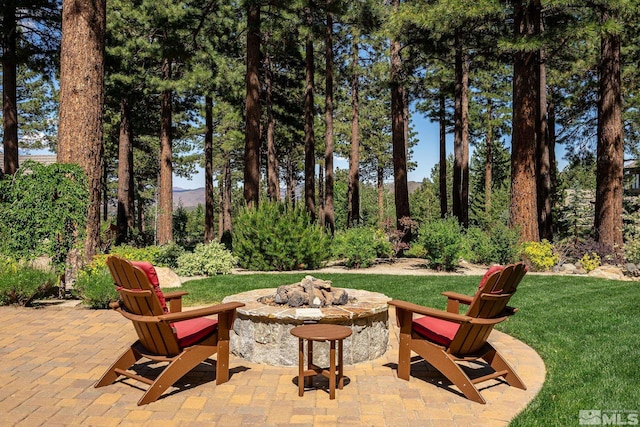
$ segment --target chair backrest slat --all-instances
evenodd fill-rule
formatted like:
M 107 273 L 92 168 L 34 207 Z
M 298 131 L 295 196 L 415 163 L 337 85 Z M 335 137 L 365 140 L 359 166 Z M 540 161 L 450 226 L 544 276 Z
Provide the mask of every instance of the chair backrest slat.
M 127 312 L 141 316 L 155 317 L 165 314 L 149 280 L 143 271 L 126 260 L 116 256 L 111 256 L 106 260 L 114 281 L 114 284 L 118 290 L 122 304 Z M 181 350 L 170 325 L 166 322 L 158 321 L 143 322 L 131 319 L 141 344 L 151 353 L 170 356 L 179 354 Z
M 495 324 L 503 320 L 501 317 L 509 301 L 526 272 L 526 266 L 522 263 L 507 265 L 502 271 L 492 274 L 478 292 L 471 304 L 466 315 L 475 319 L 495 319 L 495 322 L 477 322 L 471 321 L 461 325 L 449 347 L 448 351 L 453 354 L 471 354 L 481 349 L 485 344 Z

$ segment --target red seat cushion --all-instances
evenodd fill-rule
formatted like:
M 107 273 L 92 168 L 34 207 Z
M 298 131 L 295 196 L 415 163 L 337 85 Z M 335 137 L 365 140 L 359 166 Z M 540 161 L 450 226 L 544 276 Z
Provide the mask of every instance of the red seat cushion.
M 182 348 L 190 346 L 195 344 L 212 334 L 216 329 L 218 324 L 217 320 L 201 317 L 173 323 L 174 333 L 180 347 Z
M 167 313 L 169 312 L 164 295 L 160 287 L 159 282 L 158 276 L 155 268 L 150 262 L 136 261 L 131 261 L 131 264 L 139 268 L 144 272 L 152 286 L 157 296 L 161 306 L 164 312 Z
M 413 320 L 413 330 L 433 342 L 446 346 L 450 345 L 460 326 L 458 323 L 457 323 L 428 316 L 426 316 Z

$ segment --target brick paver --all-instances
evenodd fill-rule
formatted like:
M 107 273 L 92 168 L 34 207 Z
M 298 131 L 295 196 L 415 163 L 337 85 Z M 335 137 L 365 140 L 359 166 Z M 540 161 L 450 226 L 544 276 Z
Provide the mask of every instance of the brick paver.
M 231 379 L 227 384 L 215 385 L 215 366 L 203 363 L 178 382 L 156 402 L 140 407 L 135 404 L 140 397 L 142 385 L 131 380 L 122 381 L 96 390 L 93 385 L 110 364 L 137 336 L 127 320 L 111 310 L 91 310 L 76 306 L 54 306 L 40 309 L 12 307 L 0 307 L 0 418 L 0 426 L 192 426 L 319 426 L 342 425 L 369 426 L 503 426 L 526 406 L 542 387 L 546 370 L 541 359 L 532 349 L 510 336 L 494 331 L 491 340 L 515 368 L 529 389 L 522 391 L 497 381 L 485 383 L 482 394 L 489 401 L 485 406 L 470 402 L 452 388 L 443 386 L 443 378 L 427 369 L 426 363 L 416 367 L 420 372 L 408 382 L 397 378 L 395 368 L 398 344 L 395 320 L 391 314 L 389 349 L 384 356 L 374 361 L 345 366 L 345 388 L 336 392 L 336 400 L 331 401 L 326 390 L 313 389 L 298 397 L 296 381 L 297 366 L 279 367 L 254 364 L 234 356 L 230 359 Z

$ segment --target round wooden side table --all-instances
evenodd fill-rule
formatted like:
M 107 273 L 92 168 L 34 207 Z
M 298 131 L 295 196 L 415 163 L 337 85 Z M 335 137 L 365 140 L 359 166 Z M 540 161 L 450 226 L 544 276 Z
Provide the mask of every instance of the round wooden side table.
M 337 381 L 339 389 L 343 389 L 344 380 L 343 371 L 343 339 L 349 337 L 352 333 L 351 329 L 345 326 L 326 324 L 309 324 L 296 327 L 291 330 L 291 334 L 299 338 L 299 373 L 298 378 L 299 396 L 303 396 L 305 381 L 310 388 L 312 384 L 312 377 L 316 375 L 323 375 L 329 379 L 329 391 L 330 399 L 335 399 L 336 380 Z M 330 345 L 329 361 L 330 365 L 328 368 L 323 368 L 313 364 L 313 341 L 329 341 Z M 307 340 L 307 370 L 304 369 L 304 340 Z M 336 365 L 336 340 L 338 343 L 338 361 Z

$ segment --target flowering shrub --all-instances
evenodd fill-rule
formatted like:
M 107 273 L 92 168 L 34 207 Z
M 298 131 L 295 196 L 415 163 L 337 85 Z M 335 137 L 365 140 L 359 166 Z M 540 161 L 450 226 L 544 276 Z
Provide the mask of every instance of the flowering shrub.
M 583 269 L 588 273 L 601 265 L 601 260 L 597 253 L 592 252 L 591 256 L 586 252 L 579 261 Z
M 541 242 L 524 242 L 521 246 L 522 255 L 528 265 L 535 271 L 548 271 L 559 262 L 559 256 L 553 251 L 553 247 L 550 242 L 546 240 L 542 240 Z

